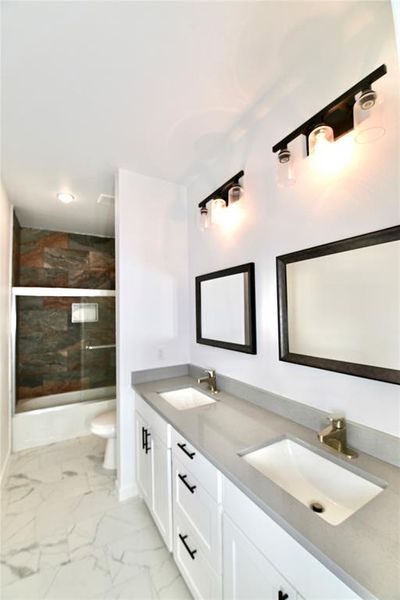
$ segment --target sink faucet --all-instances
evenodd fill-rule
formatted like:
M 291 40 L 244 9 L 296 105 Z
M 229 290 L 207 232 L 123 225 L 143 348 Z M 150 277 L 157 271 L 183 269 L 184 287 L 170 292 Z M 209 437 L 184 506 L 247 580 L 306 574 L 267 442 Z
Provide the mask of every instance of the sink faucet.
M 331 424 L 318 433 L 318 437 L 319 441 L 329 446 L 350 459 L 357 458 L 358 454 L 355 450 L 347 446 L 347 431 L 345 418 L 341 416 L 342 417 L 329 417 L 330 422 Z
M 204 382 L 207 382 L 209 391 L 213 394 L 216 394 L 220 392 L 217 388 L 216 377 L 216 371 L 213 369 L 205 369 L 204 371 L 207 375 L 204 377 L 198 378 L 197 381 L 200 384 Z

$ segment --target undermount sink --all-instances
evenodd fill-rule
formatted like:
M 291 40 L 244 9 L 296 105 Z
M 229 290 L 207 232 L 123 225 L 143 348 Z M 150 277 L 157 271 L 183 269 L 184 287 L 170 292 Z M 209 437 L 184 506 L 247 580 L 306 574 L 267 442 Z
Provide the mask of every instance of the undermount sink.
M 195 388 L 190 387 L 180 389 L 161 393 L 158 394 L 176 409 L 179 410 L 186 410 L 196 408 L 205 405 L 215 403 L 214 399 Z
M 299 501 L 315 512 L 323 519 L 332 525 L 338 525 L 383 491 L 384 485 L 380 486 L 357 474 L 325 458 L 291 439 L 287 438 L 241 456 L 243 459 Z

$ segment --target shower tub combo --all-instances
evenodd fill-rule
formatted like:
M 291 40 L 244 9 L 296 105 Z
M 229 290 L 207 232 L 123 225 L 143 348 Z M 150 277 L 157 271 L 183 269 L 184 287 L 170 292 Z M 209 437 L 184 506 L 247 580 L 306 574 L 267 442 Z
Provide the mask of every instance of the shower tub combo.
M 115 408 L 116 381 L 115 316 L 115 290 L 68 288 L 14 287 L 12 301 L 12 351 L 15 377 L 12 393 L 14 410 L 13 417 L 13 450 L 15 451 L 89 434 L 91 421 L 95 415 Z

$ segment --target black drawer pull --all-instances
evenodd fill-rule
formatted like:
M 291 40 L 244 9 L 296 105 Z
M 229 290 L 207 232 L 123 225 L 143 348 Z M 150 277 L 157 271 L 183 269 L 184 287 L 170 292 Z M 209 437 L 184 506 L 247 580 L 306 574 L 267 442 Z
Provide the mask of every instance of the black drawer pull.
M 191 459 L 193 459 L 196 453 L 193 451 L 194 452 L 189 452 L 186 448 L 186 443 L 177 443 L 177 446 Z
M 145 429 L 142 425 L 142 450 L 146 449 L 145 448 Z
M 187 475 L 181 475 L 179 472 L 178 476 L 179 478 L 191 493 L 193 494 L 197 486 L 196 485 L 192 485 L 192 486 L 186 481 Z
M 278 595 L 278 600 L 287 600 L 289 597 L 287 593 L 285 593 L 281 590 L 279 590 Z
M 151 435 L 151 434 L 146 428 L 145 430 L 145 453 L 147 454 L 151 449 L 151 445 L 148 444 L 148 439 Z
M 195 558 L 195 556 L 194 556 L 197 552 L 197 550 L 191 550 L 188 545 L 187 546 L 186 540 L 188 536 L 187 535 L 183 536 L 180 534 L 179 533 L 179 537 L 185 548 L 192 559 L 193 561 Z

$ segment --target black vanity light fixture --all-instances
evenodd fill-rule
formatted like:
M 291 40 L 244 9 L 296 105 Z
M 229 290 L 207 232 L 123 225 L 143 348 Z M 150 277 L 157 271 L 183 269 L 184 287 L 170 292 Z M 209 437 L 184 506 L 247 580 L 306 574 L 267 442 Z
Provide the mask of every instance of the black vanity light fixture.
M 244 170 L 241 170 L 198 204 L 200 211 L 200 229 L 204 230 L 208 228 L 213 224 L 219 224 L 222 222 L 224 215 L 224 210 L 241 199 L 243 195 L 243 188 L 240 181 L 244 174 Z
M 355 128 L 355 140 L 359 143 L 366 143 L 379 138 L 386 132 L 381 121 L 381 99 L 371 86 L 377 80 L 387 73 L 387 67 L 383 64 L 361 80 L 302 124 L 272 147 L 273 153 L 278 153 L 278 166 L 281 181 L 285 180 L 289 183 L 293 183 L 294 179 L 292 167 L 293 158 L 287 145 L 302 134 L 306 137 L 307 155 L 318 152 L 341 136 Z

